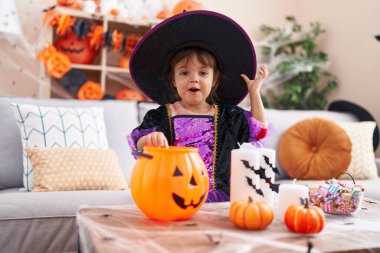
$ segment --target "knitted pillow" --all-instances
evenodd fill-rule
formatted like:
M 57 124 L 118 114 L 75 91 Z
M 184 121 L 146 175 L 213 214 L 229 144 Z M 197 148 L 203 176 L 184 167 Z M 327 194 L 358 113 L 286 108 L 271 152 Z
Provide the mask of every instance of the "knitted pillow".
M 283 135 L 278 146 L 278 152 L 279 162 L 290 177 L 300 179 L 320 180 L 334 178 L 338 174 L 346 171 L 351 160 L 351 142 L 345 130 L 332 121 L 319 118 L 311 118 L 299 122 L 290 127 Z
M 346 172 L 356 179 L 378 179 L 378 173 L 376 164 L 375 159 L 375 155 L 373 149 L 373 137 L 375 132 L 374 131 L 376 127 L 376 122 L 370 121 L 365 121 L 361 122 L 352 122 L 338 123 L 346 132 L 349 137 L 352 144 L 351 161 Z

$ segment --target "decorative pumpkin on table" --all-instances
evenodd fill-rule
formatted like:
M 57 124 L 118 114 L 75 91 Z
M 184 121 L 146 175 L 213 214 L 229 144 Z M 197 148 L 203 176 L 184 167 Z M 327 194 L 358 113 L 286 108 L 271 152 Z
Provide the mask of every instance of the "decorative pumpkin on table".
M 272 207 L 264 201 L 254 201 L 250 196 L 248 201 L 244 200 L 238 200 L 233 203 L 230 208 L 230 219 L 233 224 L 238 227 L 246 229 L 256 230 L 260 230 L 264 229 L 272 223 L 274 217 L 274 213 Z
M 144 153 L 140 152 L 135 152 L 138 158 L 131 175 L 131 193 L 136 204 L 144 214 L 150 218 L 163 221 L 186 220 L 196 213 L 201 207 L 206 200 L 209 188 L 209 179 L 205 165 L 196 148 L 184 147 L 171 147 L 167 148 L 151 147 L 144 147 Z
M 69 58 L 72 63 L 85 64 L 91 64 L 94 60 L 96 56 L 96 50 L 90 45 L 90 41 L 88 37 L 77 38 L 77 35 L 74 33 L 70 33 L 63 36 L 58 39 L 54 44 L 58 51 L 64 54 Z
M 301 204 L 298 204 L 289 206 L 285 214 L 285 223 L 288 228 L 292 231 L 298 233 L 309 234 L 318 233 L 322 231 L 324 227 L 325 220 L 325 216 L 322 209 L 318 207 L 314 206 L 309 206 L 309 199 L 307 198 L 305 199 L 301 199 Z

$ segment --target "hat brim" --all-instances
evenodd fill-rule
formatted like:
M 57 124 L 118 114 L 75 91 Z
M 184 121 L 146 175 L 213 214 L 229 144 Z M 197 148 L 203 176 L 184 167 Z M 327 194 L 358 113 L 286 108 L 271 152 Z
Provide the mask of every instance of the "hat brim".
M 251 79 L 255 79 L 256 67 L 256 57 L 253 45 L 245 31 L 234 21 L 226 16 L 215 12 L 207 11 L 191 11 L 177 15 L 165 20 L 147 32 L 144 36 L 138 43 L 132 53 L 130 60 L 130 72 L 133 79 L 136 84 L 145 95 L 154 101 L 162 105 L 163 104 L 174 102 L 174 95 L 165 77 L 165 71 L 173 52 L 184 44 L 193 41 L 198 41 L 212 46 L 222 59 L 223 71 L 223 77 L 216 92 L 217 96 L 216 102 L 227 104 L 237 104 L 242 101 L 248 92 L 247 85 L 239 74 L 245 74 Z
M 376 121 L 372 114 L 364 108 L 358 105 L 348 101 L 340 100 L 338 100 L 333 102 L 328 105 L 328 110 L 330 111 L 347 112 L 354 114 L 359 120 L 360 121 L 372 121 L 376 122 Z M 373 134 L 373 149 L 376 150 L 379 144 L 379 129 L 377 123 L 376 123 L 376 127 Z

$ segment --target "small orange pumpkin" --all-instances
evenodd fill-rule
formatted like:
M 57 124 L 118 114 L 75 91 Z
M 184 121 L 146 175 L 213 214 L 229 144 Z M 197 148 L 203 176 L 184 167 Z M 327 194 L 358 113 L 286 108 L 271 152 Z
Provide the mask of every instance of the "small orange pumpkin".
M 309 201 L 307 197 L 304 201 L 304 204 L 298 204 L 289 206 L 285 214 L 285 222 L 288 229 L 294 232 L 298 233 L 309 234 L 318 233 L 322 231 L 324 227 L 325 220 L 325 216 L 321 208 L 314 206 L 309 206 Z
M 253 201 L 251 197 L 249 197 L 248 201 L 244 200 L 238 200 L 233 203 L 230 208 L 230 219 L 233 224 L 238 227 L 246 229 L 256 230 L 260 230 L 264 229 L 272 223 L 274 217 L 274 213 L 272 207 L 265 202 L 261 201 Z
M 78 92 L 78 99 L 83 100 L 100 100 L 104 97 L 104 93 L 99 83 L 96 83 L 91 81 L 87 81 L 83 86 L 81 86 Z
M 54 77 L 58 79 L 62 78 L 71 68 L 71 63 L 68 57 L 65 55 L 61 53 L 57 52 L 58 53 L 54 53 L 45 61 L 46 68 L 49 74 Z
M 131 175 L 131 193 L 136 204 L 144 214 L 150 218 L 163 221 L 184 220 L 189 218 L 198 211 L 206 200 L 209 188 L 209 181 L 206 167 L 196 148 L 184 147 L 171 147 L 166 148 L 150 147 L 144 147 L 144 153 L 137 154 L 138 158 Z
M 182 13 L 185 11 L 203 10 L 203 6 L 200 2 L 193 0 L 184 0 L 179 2 L 175 5 L 175 6 L 172 12 L 175 15 Z
M 132 100 L 143 101 L 145 99 L 143 95 L 139 92 L 135 90 L 125 89 L 120 91 L 116 94 L 115 98 L 119 100 Z

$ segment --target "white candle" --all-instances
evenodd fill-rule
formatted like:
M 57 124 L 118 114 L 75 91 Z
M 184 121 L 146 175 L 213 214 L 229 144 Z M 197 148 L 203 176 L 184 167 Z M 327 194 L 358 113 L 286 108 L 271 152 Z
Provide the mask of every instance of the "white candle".
M 235 149 L 231 151 L 231 170 L 230 199 L 231 203 L 237 200 L 246 200 L 250 197 L 253 199 L 257 199 L 261 197 L 260 194 L 259 177 L 254 171 L 259 169 L 259 152 L 252 149 L 248 149 L 242 148 L 240 149 Z
M 281 221 L 284 221 L 286 211 L 288 207 L 294 204 L 299 204 L 300 202 L 300 198 L 308 198 L 309 196 L 309 189 L 307 186 L 303 185 L 296 184 L 292 183 L 294 184 L 281 184 L 279 187 L 279 217 Z

